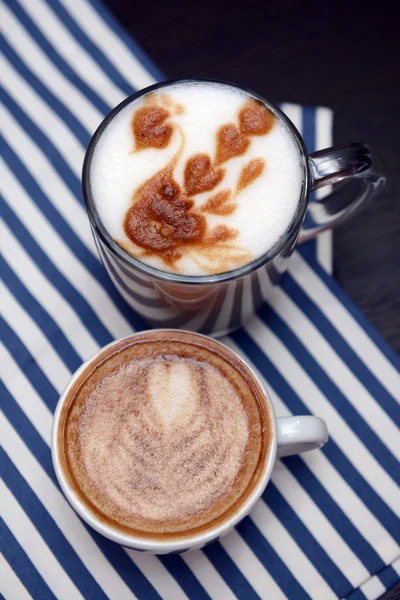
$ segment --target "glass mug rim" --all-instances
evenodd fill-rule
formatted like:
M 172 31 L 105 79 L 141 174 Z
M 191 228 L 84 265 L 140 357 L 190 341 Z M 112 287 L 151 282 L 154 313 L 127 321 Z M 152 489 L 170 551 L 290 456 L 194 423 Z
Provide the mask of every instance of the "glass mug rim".
M 231 281 L 242 277 L 258 269 L 277 256 L 297 237 L 307 209 L 311 178 L 307 151 L 302 137 L 296 127 L 280 108 L 257 93 L 243 86 L 223 80 L 203 78 L 185 78 L 187 79 L 168 80 L 160 82 L 142 89 L 127 97 L 119 104 L 105 117 L 93 135 L 88 146 L 83 163 L 82 176 L 83 197 L 90 222 L 94 230 L 108 250 L 115 254 L 124 262 L 145 274 L 159 280 L 178 283 L 197 285 Z M 238 89 L 263 102 L 287 127 L 298 149 L 301 163 L 303 178 L 301 191 L 296 211 L 290 224 L 286 231 L 268 251 L 256 259 L 236 269 L 215 275 L 187 275 L 174 273 L 153 267 L 134 257 L 116 243 L 107 231 L 100 218 L 95 205 L 90 182 L 90 170 L 94 152 L 98 141 L 106 128 L 116 115 L 130 103 L 153 91 L 174 85 L 186 83 L 217 83 Z
M 143 330 L 113 341 L 103 347 L 83 363 L 71 377 L 59 398 L 53 418 L 51 437 L 51 451 L 54 470 L 59 484 L 70 505 L 84 521 L 99 533 L 120 545 L 138 550 L 156 553 L 167 553 L 184 551 L 192 548 L 201 547 L 217 539 L 228 532 L 248 514 L 264 491 L 270 479 L 277 455 L 278 434 L 275 410 L 268 390 L 258 374 L 242 356 L 220 342 L 200 333 L 182 330 L 162 328 Z M 154 539 L 137 536 L 133 534 L 124 533 L 111 525 L 104 523 L 83 503 L 73 489 L 63 469 L 60 458 L 59 427 L 63 409 L 75 384 L 88 368 L 97 362 L 104 353 L 107 358 L 113 346 L 121 345 L 131 339 L 149 333 L 176 334 L 189 335 L 189 337 L 201 337 L 209 343 L 222 346 L 225 352 L 232 354 L 235 360 L 246 370 L 259 386 L 263 394 L 262 398 L 269 417 L 270 441 L 258 483 L 251 492 L 237 508 L 234 513 L 229 516 L 222 522 L 199 533 L 176 539 Z

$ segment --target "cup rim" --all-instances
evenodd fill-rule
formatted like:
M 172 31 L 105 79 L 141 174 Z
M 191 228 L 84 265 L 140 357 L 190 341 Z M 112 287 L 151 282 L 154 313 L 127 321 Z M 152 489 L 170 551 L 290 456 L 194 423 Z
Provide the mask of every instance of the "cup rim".
M 71 389 L 76 381 L 91 363 L 96 361 L 100 354 L 118 344 L 136 336 L 152 332 L 188 334 L 192 336 L 211 339 L 203 334 L 170 328 L 171 329 L 150 329 L 137 332 L 111 342 L 102 348 L 82 364 L 72 376 L 65 387 L 59 399 L 54 413 L 51 436 L 51 453 L 54 470 L 59 484 L 70 505 L 84 521 L 100 534 L 113 541 L 123 546 L 156 554 L 161 553 L 178 552 L 205 545 L 215 540 L 230 530 L 248 514 L 265 489 L 270 477 L 277 456 L 277 431 L 275 411 L 268 390 L 256 371 L 235 351 L 216 340 L 212 339 L 213 343 L 221 346 L 230 353 L 251 373 L 263 392 L 263 396 L 270 413 L 271 441 L 261 476 L 257 485 L 245 501 L 232 516 L 217 526 L 198 534 L 175 540 L 154 540 L 138 537 L 134 535 L 123 533 L 104 523 L 93 514 L 83 503 L 71 488 L 61 466 L 59 458 L 58 429 L 62 409 Z
M 281 253 L 283 249 L 296 239 L 307 208 L 311 177 L 307 151 L 303 139 L 295 126 L 280 108 L 257 93 L 243 86 L 230 82 L 218 79 L 204 78 L 185 78 L 174 80 L 165 80 L 142 89 L 129 96 L 114 108 L 102 121 L 90 140 L 84 159 L 82 171 L 82 183 L 83 197 L 91 226 L 102 242 L 111 253 L 118 256 L 125 264 L 155 279 L 193 285 L 210 284 L 238 279 L 258 269 Z M 287 127 L 298 149 L 303 173 L 303 182 L 297 207 L 291 223 L 286 231 L 268 251 L 253 261 L 231 271 L 213 275 L 185 275 L 168 272 L 151 266 L 134 257 L 116 243 L 107 231 L 101 220 L 96 208 L 90 184 L 90 169 L 97 142 L 112 119 L 124 108 L 133 101 L 153 91 L 169 86 L 185 83 L 216 83 L 230 86 L 243 91 L 264 103 Z

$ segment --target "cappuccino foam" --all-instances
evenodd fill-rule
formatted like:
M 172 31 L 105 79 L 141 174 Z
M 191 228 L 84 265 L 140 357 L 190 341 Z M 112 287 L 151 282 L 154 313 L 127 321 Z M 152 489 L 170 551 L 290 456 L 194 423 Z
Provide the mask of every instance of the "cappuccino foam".
M 103 520 L 121 529 L 140 535 L 178 536 L 200 530 L 228 513 L 256 483 L 261 463 L 265 458 L 268 441 L 268 422 L 262 411 L 257 391 L 232 363 L 209 349 L 181 341 L 158 341 L 154 339 L 130 345 L 101 363 L 82 384 L 72 401 L 65 416 L 64 435 L 64 457 L 76 491 L 83 501 Z
M 251 262 L 268 251 L 288 229 L 298 206 L 302 185 L 302 170 L 297 146 L 285 124 L 261 102 L 240 89 L 224 84 L 200 82 L 174 84 L 144 95 L 133 101 L 117 113 L 102 133 L 95 147 L 90 170 L 91 190 L 100 219 L 111 237 L 130 254 L 153 267 L 186 275 L 206 275 L 229 271 Z

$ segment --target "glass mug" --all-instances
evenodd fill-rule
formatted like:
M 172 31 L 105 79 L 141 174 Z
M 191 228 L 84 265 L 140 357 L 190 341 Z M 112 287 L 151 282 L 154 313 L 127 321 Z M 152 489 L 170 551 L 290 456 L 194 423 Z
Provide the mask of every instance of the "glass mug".
M 238 328 L 255 312 L 268 297 L 271 287 L 277 284 L 286 268 L 288 259 L 298 243 L 314 238 L 317 234 L 346 220 L 383 188 L 386 179 L 372 169 L 371 151 L 367 145 L 360 143 L 343 144 L 308 155 L 303 140 L 294 125 L 281 110 L 257 94 L 234 84 L 223 82 L 218 83 L 243 90 L 266 105 L 287 127 L 298 149 L 303 173 L 302 188 L 293 220 L 284 235 L 264 255 L 235 270 L 214 275 L 193 276 L 176 274 L 152 267 L 131 256 L 111 238 L 102 223 L 97 212 L 91 189 L 90 174 L 91 163 L 97 142 L 110 121 L 129 103 L 147 93 L 164 88 L 176 83 L 195 82 L 203 83 L 213 81 L 196 79 L 159 83 L 139 91 L 122 102 L 105 118 L 91 139 L 85 158 L 82 177 L 84 199 L 99 254 L 115 286 L 126 301 L 147 323 L 156 328 L 182 328 L 215 336 L 221 336 Z M 335 193 L 309 204 L 310 192 L 330 184 L 355 180 L 360 183 L 362 188 L 358 196 L 347 201 L 345 206 Z M 307 213 L 307 225 L 303 224 Z

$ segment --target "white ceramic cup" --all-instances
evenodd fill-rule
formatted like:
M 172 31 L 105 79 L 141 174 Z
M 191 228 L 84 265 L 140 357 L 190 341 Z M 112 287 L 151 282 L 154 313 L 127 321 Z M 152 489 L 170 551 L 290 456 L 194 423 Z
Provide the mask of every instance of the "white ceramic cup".
M 224 351 L 232 356 L 235 362 L 239 362 L 244 370 L 258 383 L 263 392 L 263 396 L 270 418 L 270 433 L 272 438 L 260 478 L 253 490 L 233 514 L 219 525 L 206 530 L 199 534 L 173 540 L 165 540 L 136 537 L 126 534 L 103 522 L 80 500 L 70 485 L 61 465 L 59 450 L 58 433 L 62 411 L 65 402 L 70 400 L 70 393 L 87 370 L 90 374 L 91 368 L 114 349 L 139 335 L 150 333 L 150 331 L 132 335 L 111 343 L 103 348 L 79 368 L 68 383 L 60 398 L 54 415 L 52 433 L 52 456 L 55 472 L 60 485 L 68 501 L 81 518 L 102 535 L 123 546 L 150 553 L 163 554 L 198 549 L 220 538 L 226 534 L 249 513 L 264 491 L 269 481 L 273 467 L 277 458 L 310 451 L 322 447 L 328 441 L 328 431 L 326 423 L 320 418 L 312 416 L 298 416 L 277 418 L 268 392 L 260 378 L 250 366 L 241 357 L 225 346 L 200 334 L 189 332 L 190 338 L 196 337 L 209 340 L 211 344 L 223 347 Z M 159 332 L 181 335 L 187 332 L 163 329 Z M 153 334 L 158 330 L 151 330 Z

